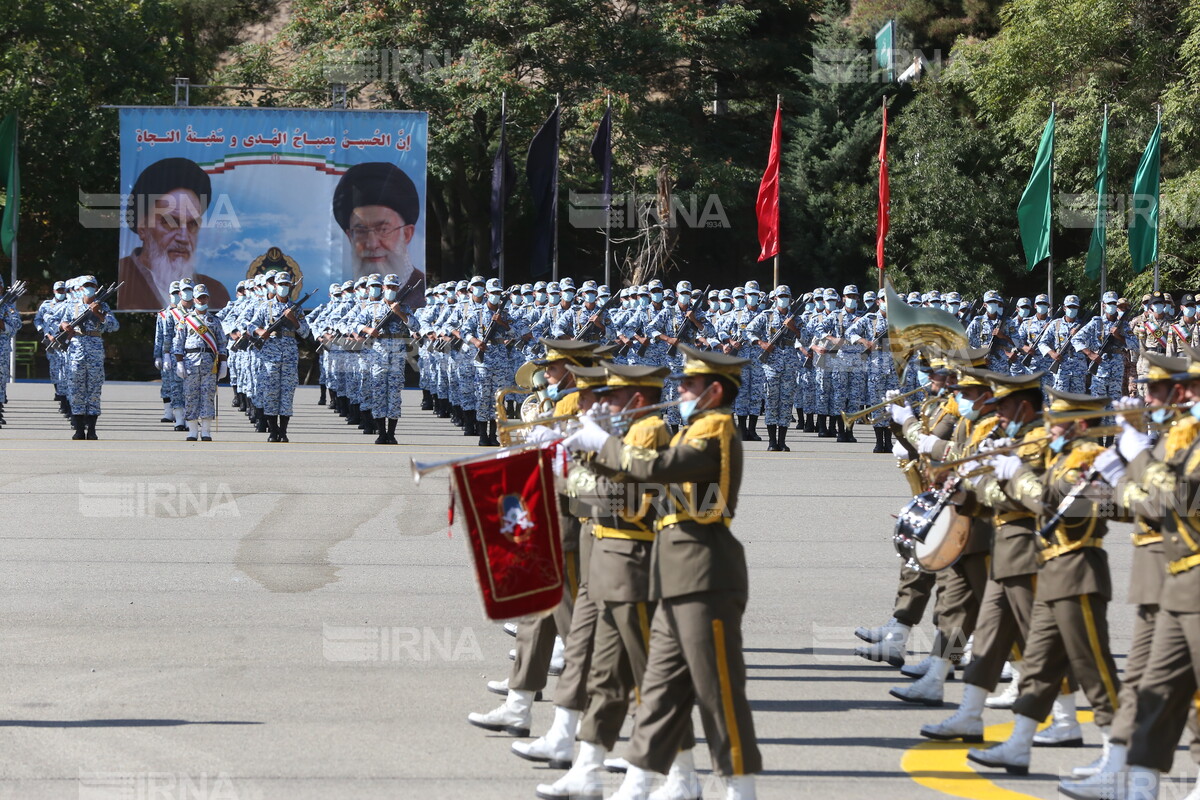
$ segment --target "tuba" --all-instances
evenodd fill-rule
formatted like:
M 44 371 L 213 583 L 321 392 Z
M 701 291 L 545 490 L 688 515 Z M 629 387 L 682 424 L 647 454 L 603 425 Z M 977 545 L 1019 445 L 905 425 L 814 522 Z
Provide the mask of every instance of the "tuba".
M 545 396 L 545 390 L 547 386 L 543 367 L 532 362 L 527 362 L 518 369 L 515 376 L 516 386 L 507 387 L 498 391 L 496 396 L 497 416 L 497 437 L 503 447 L 525 443 L 525 431 L 529 430 L 532 424 L 552 416 L 554 403 Z M 505 399 L 512 394 L 528 394 L 521 406 L 519 423 L 510 421 L 505 410 Z

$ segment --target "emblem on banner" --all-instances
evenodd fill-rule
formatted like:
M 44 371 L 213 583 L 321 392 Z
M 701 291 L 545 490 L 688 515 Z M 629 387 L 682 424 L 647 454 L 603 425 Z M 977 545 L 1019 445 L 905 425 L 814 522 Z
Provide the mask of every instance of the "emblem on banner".
M 500 533 L 515 542 L 521 542 L 526 535 L 534 529 L 534 523 L 522 496 L 510 494 L 500 497 Z

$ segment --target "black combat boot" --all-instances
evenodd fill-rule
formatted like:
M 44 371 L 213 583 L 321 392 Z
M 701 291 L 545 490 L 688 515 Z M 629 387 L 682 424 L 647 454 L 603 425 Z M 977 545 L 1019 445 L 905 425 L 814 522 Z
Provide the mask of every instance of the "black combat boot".
M 329 398 L 328 399 L 328 407 L 335 412 L 337 411 L 337 405 L 338 395 L 336 391 L 331 388 L 328 391 Z
M 820 439 L 826 436 L 826 415 L 817 414 L 816 419 L 815 431 Z
M 290 420 L 290 416 L 278 416 L 278 440 L 283 443 L 288 443 L 289 441 L 287 433 L 288 424 Z
M 891 453 L 893 449 L 893 441 L 892 430 L 889 428 L 883 428 L 884 436 L 884 452 Z
M 83 415 L 72 415 L 71 419 L 74 430 L 73 440 L 84 440 L 86 436 L 84 429 L 84 419 Z
M 778 438 L 778 426 L 772 425 L 767 425 L 768 436 L 769 438 L 768 451 L 779 451 Z
M 815 414 L 805 414 L 805 421 L 803 429 L 803 432 L 812 433 L 816 432 L 817 428 L 814 420 Z
M 263 420 L 268 432 L 267 442 L 274 443 L 281 441 L 279 439 L 277 417 L 273 415 L 270 416 L 264 415 Z
M 95 430 L 98 417 L 99 416 L 95 414 L 85 416 L 86 432 L 86 440 L 97 440 L 96 430 Z
M 375 427 L 374 418 L 370 410 L 371 409 L 363 409 L 360 414 L 360 422 L 359 427 L 365 434 L 369 434 L 373 432 Z
M 262 433 L 271 431 L 269 417 L 264 413 L 262 409 L 256 407 L 255 411 L 257 415 L 256 432 Z
M 889 452 L 884 443 L 884 433 L 887 429 L 880 427 L 874 427 L 873 430 L 876 441 L 875 446 L 872 451 L 874 453 L 885 453 Z
M 375 421 L 376 430 L 378 434 L 374 444 L 381 445 L 385 445 L 389 443 L 386 431 L 386 424 L 385 419 L 380 418 Z
M 745 440 L 755 442 L 762 441 L 762 437 L 757 433 L 758 415 L 749 415 L 747 423 L 747 432 Z
M 327 404 L 327 390 L 326 386 L 322 384 L 320 387 L 320 394 L 319 396 L 318 405 L 323 406 Z
M 738 431 L 741 438 L 744 442 L 746 439 L 747 431 L 746 427 L 747 417 L 746 415 L 737 415 L 736 420 L 737 418 Z
M 490 438 L 488 432 L 488 425 L 485 421 L 479 420 L 476 426 L 478 430 L 478 446 L 483 447 L 490 447 L 491 445 Z
M 350 403 L 347 418 L 347 424 L 357 426 L 361 420 L 361 414 L 360 405 L 357 403 Z
M 790 452 L 790 448 L 786 444 L 786 439 L 789 428 L 789 425 L 781 425 L 778 429 L 777 448 L 779 451 Z
M 422 391 L 422 400 L 420 408 L 422 410 L 433 410 L 433 401 L 431 392 L 427 389 Z
M 488 433 L 489 445 L 493 447 L 499 447 L 500 445 L 497 435 L 497 420 L 493 420 L 488 423 Z
M 397 428 L 398 418 L 388 418 L 387 425 L 388 444 L 394 445 L 398 445 L 398 442 L 395 436 L 396 426 Z
M 472 415 L 469 415 L 465 421 L 463 427 L 463 436 L 474 436 L 479 434 L 476 418 Z
M 805 417 L 804 413 L 802 409 L 797 408 L 796 411 L 797 417 L 797 421 L 795 429 L 799 432 L 803 432 L 805 427 Z

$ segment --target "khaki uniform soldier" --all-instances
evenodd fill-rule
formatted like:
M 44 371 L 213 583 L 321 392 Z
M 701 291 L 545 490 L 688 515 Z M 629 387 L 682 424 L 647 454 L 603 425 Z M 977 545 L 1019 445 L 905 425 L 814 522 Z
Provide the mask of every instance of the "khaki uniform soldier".
M 894 688 L 888 693 L 906 702 L 936 707 L 942 705 L 944 684 L 950 673 L 961 660 L 968 638 L 973 634 L 987 581 L 987 563 L 992 531 L 991 517 L 981 512 L 971 517 L 968 539 L 962 554 L 953 566 L 937 573 L 938 594 L 935 609 L 937 629 L 931 655 L 922 664 L 901 669 L 902 674 L 917 679 L 912 685 Z M 995 414 L 991 387 L 986 378 L 986 371 L 962 365 L 956 383 L 950 387 L 955 391 L 954 400 L 959 416 L 948 448 L 936 442 L 931 454 L 934 458 L 951 460 L 966 457 L 978 452 L 983 442 L 993 438 L 998 419 Z
M 654 605 L 649 599 L 649 569 L 656 514 L 651 495 L 638 496 L 629 508 L 622 486 L 619 493 L 609 492 L 609 507 L 588 526 L 593 538 L 585 583 L 588 599 L 598 610 L 591 651 L 591 667 L 587 681 L 587 709 L 579 725 L 580 752 L 570 771 L 552 785 L 539 785 L 536 796 L 548 799 L 599 796 L 605 757 L 614 747 L 627 712 L 629 698 L 641 684 L 645 670 Z M 632 366 L 604 362 L 606 386 L 594 389 L 609 414 L 652 405 L 660 400 L 666 367 Z M 656 412 L 647 412 L 630 423 L 623 439 L 625 447 L 651 456 L 667 447 L 670 437 L 664 421 Z M 687 796 L 699 796 L 699 784 L 694 772 L 690 776 L 695 792 Z M 606 481 L 602 481 L 596 492 L 602 495 Z
M 1144 504 L 1149 496 L 1130 475 L 1118 450 L 1113 448 L 1097 459 L 1097 466 L 1112 486 L 1118 506 L 1148 511 L 1134 514 L 1133 551 L 1128 600 L 1136 606 L 1135 622 L 1124 670 L 1118 709 L 1099 758 L 1091 764 L 1073 770 L 1074 779 L 1060 781 L 1060 792 L 1072 798 L 1102 798 L 1115 796 L 1118 782 L 1124 781 L 1129 745 L 1134 733 L 1138 691 L 1149 660 L 1166 567 L 1162 533 L 1162 508 Z M 1182 400 L 1183 389 L 1178 380 L 1187 370 L 1188 359 L 1148 354 L 1149 370 L 1145 380 L 1147 401 L 1156 424 L 1167 424 L 1166 430 L 1139 465 L 1139 469 L 1152 463 L 1165 463 L 1177 468 L 1200 432 L 1200 421 L 1189 415 L 1181 417 L 1167 407 Z M 1189 715 L 1193 732 L 1193 757 L 1200 757 L 1194 713 Z
M 532 704 L 537 694 L 544 690 L 557 635 L 570 630 L 576 597 L 580 588 L 580 518 L 571 512 L 580 510 L 565 493 L 559 492 L 559 502 L 566 583 L 563 600 L 551 615 L 517 626 L 514 661 L 506 684 L 489 685 L 489 689 L 506 693 L 505 703 L 489 712 L 468 714 L 468 721 L 475 726 L 520 737 L 529 736 Z M 596 345 L 592 343 L 545 339 L 546 357 L 536 362 L 546 368 L 549 395 L 556 401 L 554 416 L 574 415 L 585 409 L 581 406 L 583 392 L 575 386 L 575 376 L 567 369 L 568 365 L 594 366 Z
M 1117 708 L 1120 683 L 1110 649 L 1106 613 L 1112 593 L 1107 556 L 1102 546 L 1108 525 L 1098 506 L 1108 498 L 1091 491 L 1096 473 L 1092 464 L 1103 449 L 1089 437 L 1087 420 L 1057 421 L 1056 415 L 1080 411 L 1101 411 L 1108 399 L 1048 389 L 1051 399 L 1046 417 L 1051 453 L 1043 476 L 1024 464 L 1010 464 L 1017 456 L 995 456 L 991 462 L 999 473 L 1013 472 L 1005 491 L 1039 516 L 1038 559 L 1041 564 L 1020 684 L 1020 696 L 1012 707 L 1017 718 L 1010 738 L 987 750 L 970 750 L 969 761 L 1020 775 L 1028 774 L 1033 739 L 1038 725 L 1047 715 L 1058 698 L 1068 671 L 1080 682 L 1093 708 L 1097 726 L 1106 731 Z
M 989 578 L 977 620 L 971 663 L 965 670 L 963 699 L 956 714 L 941 723 L 922 727 L 921 735 L 938 740 L 983 741 L 983 712 L 988 693 L 995 689 L 1010 652 L 1023 652 L 1032 616 L 1035 578 L 1038 568 L 1034 539 L 1035 515 L 1008 494 L 1004 487 L 1011 475 L 993 471 L 972 483 L 965 480 L 960 513 L 977 514 L 982 507 L 989 511 L 995 531 L 992 541 Z M 1041 389 L 1042 373 L 1011 376 L 989 372 L 985 375 L 992 387 L 999 427 L 1005 436 L 1018 444 L 1015 461 L 1006 462 L 1011 468 L 1022 464 L 1041 474 L 1046 433 L 1040 422 L 1043 397 Z M 1018 675 L 1021 668 L 1017 657 L 1013 669 Z
M 953 371 L 943 356 L 933 356 L 920 369 L 928 378 L 929 397 L 919 405 L 917 414 L 908 406 L 892 406 L 891 413 L 896 439 L 906 451 L 899 464 L 915 496 L 928 488 L 919 468 L 919 455 L 931 453 L 935 444 L 948 445 L 958 419 L 956 406 L 946 387 L 953 376 Z M 873 661 L 885 661 L 894 668 L 904 666 L 907 641 L 913 627 L 920 623 L 936 584 L 936 573 L 911 569 L 902 562 L 892 618 L 882 626 L 870 629 L 860 628 L 855 631 L 856 636 L 871 644 L 856 648 L 855 654 Z
M 1149 438 L 1132 426 L 1124 426 L 1116 450 L 1129 465 L 1126 480 L 1118 482 L 1119 500 L 1132 511 L 1161 520 L 1162 543 L 1166 564 L 1147 665 L 1138 682 L 1135 728 L 1128 747 L 1128 769 L 1124 797 L 1148 800 L 1158 797 L 1159 776 L 1171 768 L 1174 751 L 1200 687 L 1200 525 L 1194 512 L 1200 480 L 1200 437 L 1195 437 L 1190 421 L 1187 427 L 1174 428 L 1168 435 L 1163 461 L 1154 459 Z M 1183 398 L 1188 404 L 1200 400 L 1200 351 L 1185 346 L 1189 361 L 1186 372 L 1175 376 L 1183 385 Z M 1188 798 L 1200 796 L 1200 786 Z
M 679 391 L 681 417 L 687 424 L 673 438 L 670 447 L 656 454 L 629 447 L 584 417 L 584 428 L 563 443 L 570 449 L 597 452 L 594 468 L 618 481 L 635 485 L 658 484 L 667 489 L 666 513 L 657 520 L 650 569 L 650 598 L 659 602 L 651 626 L 649 655 L 628 756 L 630 767 L 615 800 L 646 800 L 654 772 L 685 771 L 692 758 L 687 750 L 692 705 L 698 705 L 715 771 L 726 778 L 726 800 L 746 800 L 754 797 L 753 775 L 763 767 L 746 692 L 746 671 L 742 650 L 741 622 L 748 596 L 748 578 L 743 547 L 730 531 L 742 475 L 742 450 L 731 408 L 747 360 L 679 345 L 685 356 Z
M 1134 319 L 1130 329 L 1138 341 L 1139 353 L 1136 363 L 1137 379 L 1145 379 L 1149 371 L 1149 362 L 1145 357 L 1147 353 L 1167 354 L 1169 345 L 1169 322 L 1165 314 L 1165 299 L 1161 292 L 1155 292 L 1148 297 L 1149 306 L 1146 311 Z M 1141 383 L 1143 393 L 1145 384 Z

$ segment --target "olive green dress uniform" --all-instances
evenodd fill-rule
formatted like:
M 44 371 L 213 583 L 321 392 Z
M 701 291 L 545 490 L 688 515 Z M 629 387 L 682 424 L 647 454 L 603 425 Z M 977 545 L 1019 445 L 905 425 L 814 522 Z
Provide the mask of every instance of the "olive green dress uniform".
M 1162 517 L 1162 548 L 1166 562 L 1148 663 L 1139 680 L 1134 734 L 1129 745 L 1128 765 L 1165 771 L 1171 768 L 1173 755 L 1200 684 L 1200 519 L 1194 512 L 1200 487 L 1200 438 L 1193 438 L 1190 444 L 1178 443 L 1175 451 L 1168 435 L 1168 448 L 1174 451 L 1167 461 L 1156 460 L 1148 450 L 1140 454 L 1127 466 L 1128 485 L 1121 487 L 1120 500 L 1124 506 L 1139 513 Z M 1200 379 L 1200 366 L 1195 349 L 1188 351 L 1190 380 Z
M 1111 578 L 1103 540 L 1108 526 L 1096 500 L 1085 493 L 1076 498 L 1062 520 L 1045 540 L 1038 536 L 1039 570 L 1031 624 L 1026 644 L 1019 696 L 1013 707 L 1014 713 L 1037 720 L 1047 717 L 1068 673 L 1081 685 L 1094 710 L 1094 721 L 1100 728 L 1110 725 L 1118 704 L 1120 682 L 1109 646 L 1107 606 L 1112 597 Z M 1043 519 L 1050 517 L 1103 450 L 1098 443 L 1078 438 L 1068 443 L 1061 453 L 1051 456 L 1043 476 L 1023 465 L 1010 480 L 1006 491 Z M 1055 411 L 1100 410 L 1108 400 L 1051 390 L 1050 421 Z
M 654 605 L 649 596 L 650 563 L 654 537 L 655 510 L 646 496 L 641 507 L 597 519 L 591 530 L 595 540 L 588 574 L 589 596 L 600 611 L 595 628 L 591 668 L 588 680 L 588 705 L 580 724 L 578 739 L 600 745 L 608 752 L 614 748 L 628 710 L 629 697 L 642 683 L 646 667 Z M 670 439 L 666 424 L 659 415 L 641 417 L 632 424 L 623 439 L 626 448 L 637 448 L 649 455 L 665 449 Z M 689 742 L 681 749 L 691 749 Z
M 672 484 L 666 515 L 660 518 L 651 557 L 649 597 L 659 603 L 651 624 L 649 655 L 627 761 L 642 769 L 666 774 L 691 732 L 691 709 L 698 705 L 715 772 L 727 776 L 749 775 L 763 769 L 747 695 L 741 624 L 748 596 L 748 577 L 743 547 L 730 530 L 742 477 L 742 448 L 730 407 L 698 411 L 673 438 L 670 447 L 655 455 L 628 447 L 612 436 L 596 456 L 596 464 L 622 482 Z M 738 384 L 746 360 L 679 345 L 686 355 L 684 374 L 718 374 Z

